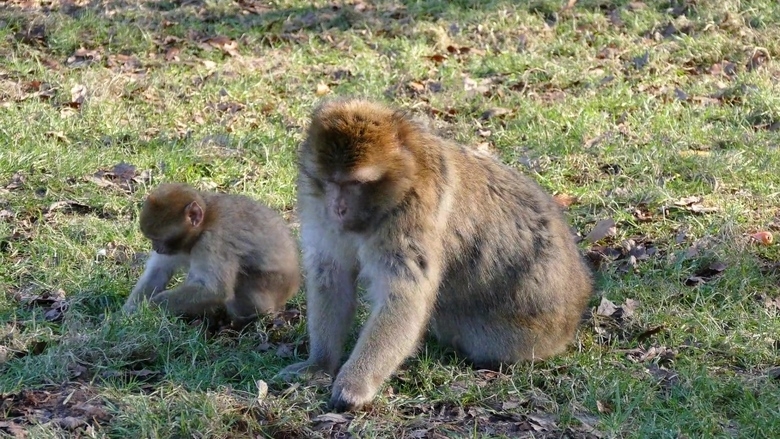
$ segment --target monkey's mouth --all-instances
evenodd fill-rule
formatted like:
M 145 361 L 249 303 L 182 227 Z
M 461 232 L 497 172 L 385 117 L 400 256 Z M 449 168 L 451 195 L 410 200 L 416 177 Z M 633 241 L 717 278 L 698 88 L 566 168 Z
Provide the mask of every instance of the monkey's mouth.
M 352 219 L 342 220 L 340 223 L 340 227 L 342 231 L 346 232 L 355 233 L 361 233 L 366 231 L 369 227 L 370 222 L 366 219 L 358 218 L 354 218 Z

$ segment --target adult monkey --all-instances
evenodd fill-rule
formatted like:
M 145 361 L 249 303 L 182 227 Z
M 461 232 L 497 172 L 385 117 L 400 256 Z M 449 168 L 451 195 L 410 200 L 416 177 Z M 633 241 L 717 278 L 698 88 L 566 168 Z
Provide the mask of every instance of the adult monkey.
M 147 299 L 175 314 L 193 317 L 203 315 L 207 316 L 226 312 L 234 326 L 243 327 L 261 314 L 278 311 L 299 288 L 300 278 L 297 246 L 281 216 L 264 205 L 245 196 L 199 191 L 186 184 L 163 184 L 150 193 L 143 205 L 140 216 L 140 230 L 152 243 L 152 251 L 142 274 L 122 309 L 128 313 L 134 312 L 142 300 Z M 182 268 L 188 268 L 187 277 L 183 284 L 171 289 L 166 289 L 173 275 Z
M 284 378 L 320 370 L 335 376 L 330 403 L 335 410 L 355 409 L 372 400 L 381 385 L 414 350 L 428 325 L 441 341 L 452 346 L 477 364 L 492 364 L 544 358 L 562 352 L 572 339 L 592 290 L 592 277 L 582 260 L 563 215 L 553 199 L 533 181 L 491 157 L 451 143 L 436 136 L 402 112 L 364 99 L 344 99 L 325 102 L 314 111 L 307 135 L 299 150 L 298 200 L 307 289 L 309 360 L 289 366 L 279 374 Z M 356 280 L 365 281 L 373 307 L 350 358 L 338 368 L 356 305 Z

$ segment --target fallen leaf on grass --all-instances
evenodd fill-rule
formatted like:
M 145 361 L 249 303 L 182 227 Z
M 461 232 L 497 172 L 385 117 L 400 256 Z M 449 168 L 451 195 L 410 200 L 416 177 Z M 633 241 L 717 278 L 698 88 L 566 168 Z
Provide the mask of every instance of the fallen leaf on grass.
M 553 197 L 555 202 L 559 205 L 563 207 L 568 207 L 578 202 L 578 198 L 572 195 L 566 194 L 557 194 Z
M 68 213 L 87 214 L 93 212 L 95 209 L 89 206 L 79 202 L 72 200 L 65 200 L 52 203 L 47 209 L 47 213 L 51 213 L 56 211 L 60 211 L 64 213 Z
M 0 421 L 0 430 L 5 430 L 12 438 L 21 439 L 27 438 L 27 432 L 25 428 L 13 421 Z
M 138 253 L 133 254 L 129 247 L 122 244 L 118 244 L 114 242 L 109 242 L 106 247 L 97 251 L 96 257 L 96 261 L 101 261 L 105 259 L 113 260 L 116 264 L 123 265 L 133 258 L 138 257 Z
M 662 324 L 658 326 L 654 327 L 646 330 L 637 335 L 636 338 L 637 342 L 640 343 L 644 341 L 653 335 L 660 333 L 665 328 Z
M 747 72 L 751 72 L 762 66 L 769 58 L 769 54 L 763 49 L 755 49 L 752 55 L 749 59 L 746 65 Z
M 327 84 L 321 83 L 319 83 L 316 88 L 315 93 L 318 96 L 323 96 L 329 93 L 330 93 L 330 88 Z
M 725 76 L 730 78 L 734 77 L 737 73 L 737 65 L 729 61 L 724 61 L 713 64 L 709 69 L 709 73 L 714 76 Z
M 354 416 L 337 413 L 325 413 L 315 417 L 312 421 L 314 428 L 318 430 L 329 430 L 336 425 L 346 424 L 350 423 Z
M 664 346 L 652 346 L 646 349 L 640 347 L 628 350 L 627 353 L 627 357 L 632 361 L 639 363 L 653 361 L 660 365 L 666 365 L 671 363 L 676 358 L 677 352 Z
M 47 42 L 47 34 L 45 26 L 41 24 L 30 26 L 26 31 L 22 32 L 17 32 L 14 36 L 17 40 L 25 44 L 36 46 L 46 46 Z
M 76 108 L 80 108 L 84 102 L 86 98 L 87 93 L 87 89 L 85 85 L 81 84 L 77 84 L 72 87 L 71 92 L 71 98 L 70 105 Z
M 679 383 L 679 376 L 677 372 L 673 370 L 661 367 L 655 364 L 651 364 L 645 369 L 651 376 L 657 380 L 656 384 L 660 386 L 663 390 L 667 392 Z
M 618 320 L 632 317 L 639 304 L 638 301 L 631 299 L 626 299 L 623 305 L 616 305 L 605 297 L 602 297 L 601 301 L 596 311 L 596 314 L 601 316 L 608 317 Z
M 217 36 L 207 39 L 206 42 L 207 44 L 213 47 L 221 50 L 232 57 L 240 57 L 240 53 L 238 51 L 238 43 L 224 36 Z
M 616 224 L 613 218 L 607 218 L 609 219 L 600 220 L 594 227 L 591 231 L 584 239 L 589 242 L 594 243 L 608 236 L 614 236 L 616 233 Z
M 15 172 L 8 184 L 5 187 L 5 189 L 10 190 L 14 190 L 19 189 L 24 187 L 26 180 L 25 175 L 20 172 Z
M 72 416 L 68 416 L 63 418 L 56 418 L 52 419 L 51 423 L 58 425 L 63 428 L 71 431 L 76 429 L 81 426 L 86 424 L 86 420 Z
M 24 87 L 24 90 L 27 94 L 17 99 L 18 102 L 24 101 L 29 99 L 38 98 L 42 100 L 49 100 L 55 96 L 57 88 L 49 83 L 36 80 L 28 82 Z
M 612 406 L 608 402 L 599 400 L 598 399 L 596 403 L 598 412 L 604 414 L 608 414 L 612 412 L 613 410 Z
M 66 65 L 72 68 L 83 67 L 95 62 L 102 60 L 102 55 L 96 50 L 88 50 L 83 47 L 81 47 L 74 52 L 71 56 L 67 58 Z
M 30 295 L 20 294 L 17 298 L 22 302 L 29 306 L 41 306 L 43 307 L 50 306 L 65 299 L 66 292 L 62 289 L 59 289 L 55 291 L 47 291 L 39 295 Z
M 93 174 L 84 177 L 86 180 L 94 183 L 101 187 L 116 187 L 126 192 L 130 193 L 135 191 L 138 183 L 148 183 L 151 179 L 151 173 L 147 171 L 138 174 L 135 166 L 124 162 L 122 162 L 113 166 L 111 170 L 100 170 Z
M 706 283 L 707 282 L 720 275 L 727 267 L 725 263 L 719 261 L 715 261 L 704 268 L 699 270 L 694 274 L 685 279 L 684 284 L 688 286 L 694 286 Z
M 780 296 L 779 296 L 775 298 L 767 298 L 764 303 L 765 307 L 770 310 L 774 309 L 775 310 L 780 311 Z
M 436 54 L 424 57 L 432 61 L 437 64 L 440 64 L 446 60 L 448 58 L 444 55 L 440 54 Z
M 707 213 L 711 213 L 719 211 L 719 208 L 715 207 L 705 207 L 703 204 L 703 198 L 699 196 L 688 196 L 674 201 L 672 206 L 666 206 L 661 210 L 667 211 L 671 208 L 681 209 L 700 214 Z
M 485 111 L 481 116 L 481 119 L 486 120 L 493 118 L 506 116 L 511 114 L 513 112 L 509 109 L 500 107 L 495 107 Z
M 773 241 L 773 234 L 768 231 L 762 231 L 750 235 L 750 238 L 754 241 L 764 245 L 770 245 Z
M 64 317 L 64 313 L 68 310 L 69 306 L 67 302 L 63 301 L 55 304 L 48 310 L 45 312 L 44 317 L 46 321 L 53 322 L 57 322 L 61 321 Z
M 653 220 L 653 215 L 646 203 L 639 203 L 634 210 L 633 215 L 635 219 L 639 222 L 649 222 Z
M 164 57 L 167 62 L 176 62 L 180 61 L 180 59 L 179 55 L 181 51 L 181 49 L 177 47 L 169 47 L 166 51 L 165 55 Z

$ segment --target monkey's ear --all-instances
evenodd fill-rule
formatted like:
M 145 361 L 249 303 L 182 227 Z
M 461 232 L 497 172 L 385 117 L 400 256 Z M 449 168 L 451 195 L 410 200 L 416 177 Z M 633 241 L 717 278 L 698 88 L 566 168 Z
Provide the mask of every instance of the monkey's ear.
M 194 227 L 198 227 L 202 222 L 204 217 L 204 213 L 202 207 L 195 201 L 193 201 L 186 207 L 185 212 L 187 218 Z

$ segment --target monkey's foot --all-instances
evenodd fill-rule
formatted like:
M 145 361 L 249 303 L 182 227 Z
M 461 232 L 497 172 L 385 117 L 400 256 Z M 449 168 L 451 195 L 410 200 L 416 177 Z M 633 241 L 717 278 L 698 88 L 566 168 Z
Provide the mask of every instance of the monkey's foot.
M 376 389 L 373 389 L 368 385 L 364 383 L 349 383 L 343 382 L 337 378 L 333 385 L 331 398 L 329 404 L 332 410 L 339 412 L 359 410 L 365 405 L 372 401 L 376 393 Z
M 139 306 L 135 303 L 125 303 L 122 308 L 122 312 L 125 314 L 131 314 L 137 311 Z

